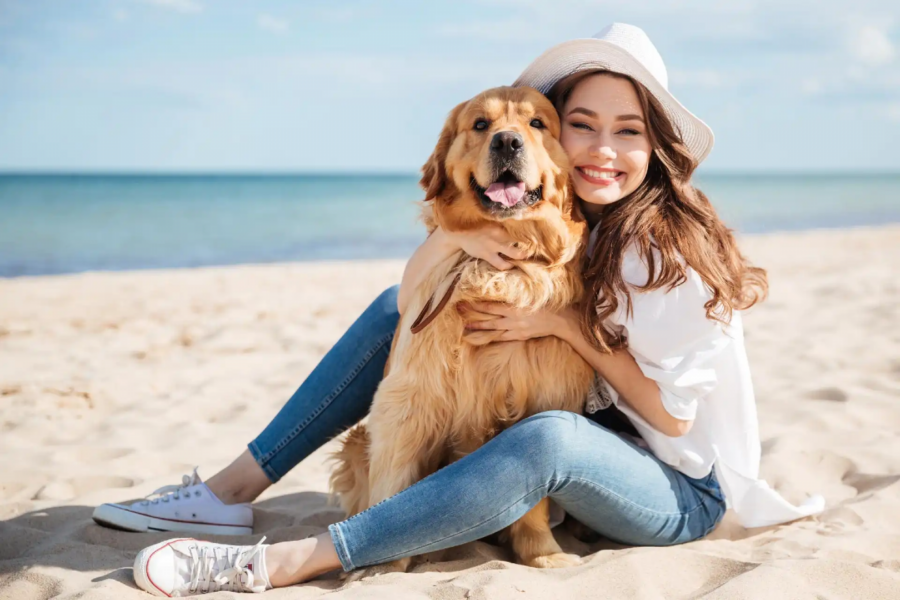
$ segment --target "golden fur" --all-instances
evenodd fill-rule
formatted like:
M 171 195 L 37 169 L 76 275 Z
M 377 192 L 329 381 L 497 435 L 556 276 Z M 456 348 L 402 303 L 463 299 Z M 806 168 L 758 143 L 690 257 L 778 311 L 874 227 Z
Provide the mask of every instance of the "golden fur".
M 558 141 L 560 124 L 555 110 L 548 100 L 533 88 L 502 88 L 491 89 L 456 107 L 449 116 L 433 154 L 423 168 L 422 186 L 428 191 L 423 213 L 429 230 L 439 226 L 451 232 L 472 229 L 498 222 L 530 257 L 516 262 L 517 268 L 502 273 L 483 261 L 456 254 L 435 268 L 416 289 L 396 333 L 385 378 L 377 390 L 367 424 L 352 428 L 336 456 L 338 464 L 330 484 L 348 515 L 356 514 L 399 492 L 443 466 L 477 449 L 498 432 L 529 415 L 552 409 L 581 412 L 594 372 L 568 344 L 553 336 L 525 341 L 493 343 L 499 331 L 464 331 L 464 321 L 455 308 L 460 302 L 499 301 L 527 310 L 558 309 L 579 303 L 583 291 L 578 266 L 586 236 L 586 224 L 573 204 L 566 156 Z M 525 140 L 525 165 L 521 174 L 528 190 L 542 189 L 542 199 L 502 219 L 486 210 L 471 184 L 472 177 L 483 188 L 491 183 L 490 141 L 495 132 L 517 131 Z M 562 553 L 548 526 L 548 504 L 546 498 L 506 531 L 517 558 L 524 564 L 537 567 L 571 566 L 579 558 Z M 412 334 L 409 327 L 430 297 L 440 298 L 456 272 L 462 276 L 447 306 L 421 333 Z M 484 132 L 472 128 L 477 118 L 486 118 L 490 124 Z M 410 559 L 401 559 L 395 566 L 405 570 Z M 535 117 L 543 121 L 544 128 L 533 127 Z

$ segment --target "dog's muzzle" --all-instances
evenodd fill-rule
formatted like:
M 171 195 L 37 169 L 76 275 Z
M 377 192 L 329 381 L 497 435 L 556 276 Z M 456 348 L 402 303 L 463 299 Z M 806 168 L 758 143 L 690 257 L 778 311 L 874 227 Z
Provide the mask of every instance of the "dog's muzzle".
M 485 209 L 493 215 L 501 218 L 512 216 L 523 209 L 541 201 L 543 189 L 527 190 L 524 182 L 527 164 L 524 138 L 519 133 L 512 131 L 503 131 L 495 134 L 490 143 L 490 162 L 493 181 L 486 187 L 482 186 L 472 176 L 471 185 Z

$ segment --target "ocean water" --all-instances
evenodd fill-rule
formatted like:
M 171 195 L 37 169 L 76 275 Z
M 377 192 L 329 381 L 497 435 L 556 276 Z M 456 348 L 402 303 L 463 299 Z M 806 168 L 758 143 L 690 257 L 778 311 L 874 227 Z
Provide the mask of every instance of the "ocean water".
M 11 175 L 0 175 L 0 277 L 65 273 L 86 271 L 184 267 L 284 261 L 408 256 L 424 238 L 424 228 L 416 219 L 422 194 L 415 175 Z M 900 174 L 847 176 L 801 175 L 711 175 L 698 176 L 695 183 L 708 195 L 727 224 L 743 233 L 855 226 L 900 221 Z

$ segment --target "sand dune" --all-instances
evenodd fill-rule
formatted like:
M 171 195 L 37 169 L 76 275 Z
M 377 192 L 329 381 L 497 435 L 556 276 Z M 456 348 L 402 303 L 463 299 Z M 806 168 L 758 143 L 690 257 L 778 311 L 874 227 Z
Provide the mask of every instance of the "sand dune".
M 163 485 L 176 483 L 197 464 L 203 477 L 228 464 L 265 425 L 327 349 L 378 292 L 399 280 L 403 264 L 398 261 L 241 266 L 192 270 L 107 273 L 0 280 L 0 599 L 31 600 L 48 598 L 125 599 L 150 597 L 134 587 L 130 569 L 136 551 L 171 535 L 125 533 L 97 527 L 89 518 L 96 503 L 138 498 Z M 274 598 L 478 598 L 594 598 L 900 599 L 900 272 L 900 227 L 764 235 L 742 240 L 748 255 L 771 271 L 771 300 L 746 315 L 747 341 L 758 396 L 763 444 L 763 474 L 785 497 L 796 502 L 817 491 L 828 501 L 824 515 L 783 526 L 746 531 L 729 518 L 705 540 L 673 548 L 624 548 L 604 542 L 588 546 L 559 533 L 563 547 L 587 557 L 582 567 L 549 572 L 511 564 L 508 552 L 480 541 L 459 547 L 407 574 L 391 574 L 345 585 L 332 576 L 265 595 Z M 255 536 L 224 538 L 247 543 L 264 533 L 273 542 L 319 533 L 343 515 L 326 504 L 326 446 L 303 463 L 257 501 Z

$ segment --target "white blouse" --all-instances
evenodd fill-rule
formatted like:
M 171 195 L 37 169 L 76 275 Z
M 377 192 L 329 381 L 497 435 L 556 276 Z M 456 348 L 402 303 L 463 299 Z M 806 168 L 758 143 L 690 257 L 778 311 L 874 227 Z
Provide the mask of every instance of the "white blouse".
M 743 527 L 761 527 L 790 521 L 821 512 L 824 508 L 824 499 L 818 495 L 811 496 L 798 507 L 789 503 L 758 476 L 761 451 L 755 400 L 744 342 L 741 314 L 735 310 L 729 325 L 707 319 L 704 305 L 712 296 L 697 273 L 687 266 L 687 281 L 671 290 L 666 287 L 647 292 L 632 291 L 633 313 L 628 317 L 624 300 L 606 324 L 612 330 L 621 332 L 627 337 L 629 349 L 645 376 L 657 382 L 664 408 L 675 418 L 695 421 L 688 433 L 679 437 L 669 437 L 656 430 L 625 403 L 619 403 L 616 391 L 604 383 L 612 401 L 631 421 L 651 451 L 662 461 L 693 479 L 706 477 L 713 467 L 729 508 L 733 509 Z M 650 272 L 635 248 L 623 259 L 623 278 L 629 285 L 644 285 Z M 597 232 L 595 227 L 588 246 L 593 247 Z

